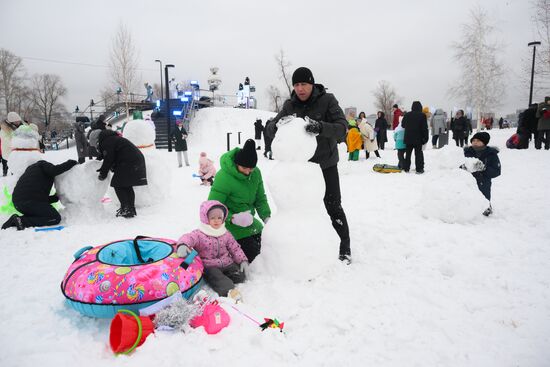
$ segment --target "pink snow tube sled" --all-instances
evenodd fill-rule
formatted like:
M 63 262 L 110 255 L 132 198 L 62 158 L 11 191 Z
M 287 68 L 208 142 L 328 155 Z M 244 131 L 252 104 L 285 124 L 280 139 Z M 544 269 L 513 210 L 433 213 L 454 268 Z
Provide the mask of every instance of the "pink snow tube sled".
M 179 291 L 185 299 L 190 297 L 199 290 L 203 272 L 202 260 L 198 257 L 196 251 L 192 251 L 185 259 L 176 256 L 176 241 L 171 240 L 139 236 L 134 239 L 123 240 L 96 247 L 89 246 L 81 249 L 74 254 L 75 260 L 67 271 L 61 285 L 61 290 L 70 306 L 83 314 L 92 317 L 111 318 L 122 308 L 138 313 L 142 309 Z

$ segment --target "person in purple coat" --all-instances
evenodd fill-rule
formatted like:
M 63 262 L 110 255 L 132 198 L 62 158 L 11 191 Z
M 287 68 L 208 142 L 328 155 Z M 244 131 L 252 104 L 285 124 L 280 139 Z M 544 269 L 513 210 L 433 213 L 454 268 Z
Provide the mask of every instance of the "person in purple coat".
M 228 212 L 227 207 L 217 200 L 209 200 L 202 203 L 200 209 L 200 227 L 192 232 L 183 235 L 179 238 L 177 253 L 179 257 L 186 257 L 192 249 L 195 249 L 202 260 L 204 267 L 204 278 L 211 288 L 221 296 L 229 296 L 233 298 L 239 294 L 235 289 L 235 284 L 244 282 L 248 275 L 248 259 L 238 243 L 229 231 L 225 227 L 225 222 Z

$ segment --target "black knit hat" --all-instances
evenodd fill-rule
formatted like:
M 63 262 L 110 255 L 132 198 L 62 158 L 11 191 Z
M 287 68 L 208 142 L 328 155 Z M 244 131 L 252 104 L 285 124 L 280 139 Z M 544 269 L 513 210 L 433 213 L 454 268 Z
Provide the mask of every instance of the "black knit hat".
M 292 76 L 292 84 L 294 85 L 298 83 L 305 83 L 314 84 L 314 78 L 312 74 L 311 70 L 305 67 L 298 67 L 294 72 Z
M 237 164 L 243 167 L 250 168 L 255 168 L 258 160 L 256 150 L 255 141 L 249 138 L 245 143 L 242 149 L 241 149 L 236 153 L 234 161 Z
M 470 141 L 471 143 L 473 139 L 477 139 L 483 142 L 485 144 L 483 145 L 488 145 L 489 141 L 490 141 L 490 137 L 489 133 L 485 132 L 479 132 L 475 134 L 474 134 L 471 139 Z

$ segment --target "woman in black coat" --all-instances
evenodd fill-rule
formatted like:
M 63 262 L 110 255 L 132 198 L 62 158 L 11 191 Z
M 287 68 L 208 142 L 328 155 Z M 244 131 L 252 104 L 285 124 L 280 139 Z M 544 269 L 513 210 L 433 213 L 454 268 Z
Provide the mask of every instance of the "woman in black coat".
M 114 173 L 111 183 L 120 202 L 121 206 L 116 215 L 128 218 L 136 216 L 135 203 L 135 194 L 132 186 L 138 186 L 147 185 L 146 168 L 144 156 L 136 146 L 128 140 L 120 136 L 115 132 L 111 130 L 104 130 L 99 134 L 98 145 L 103 158 L 103 163 L 99 171 L 99 180 L 104 180 L 111 169 Z
M 377 141 L 379 149 L 384 150 L 384 146 L 386 141 L 388 141 L 387 136 L 388 121 L 385 119 L 385 115 L 383 111 L 378 111 L 377 116 L 377 118 L 375 122 L 375 129 L 377 136 Z
M 453 132 L 453 138 L 455 141 L 457 146 L 463 147 L 465 143 L 466 137 L 466 132 L 468 129 L 468 123 L 463 110 L 458 110 L 455 117 L 451 123 L 451 129 Z
M 186 139 L 188 135 L 181 121 L 177 121 L 176 128 L 172 134 L 172 138 L 175 142 L 175 149 L 177 153 L 178 163 L 178 167 L 182 168 L 182 153 L 185 160 L 186 166 L 189 166 L 187 151 L 188 150 L 187 145 Z

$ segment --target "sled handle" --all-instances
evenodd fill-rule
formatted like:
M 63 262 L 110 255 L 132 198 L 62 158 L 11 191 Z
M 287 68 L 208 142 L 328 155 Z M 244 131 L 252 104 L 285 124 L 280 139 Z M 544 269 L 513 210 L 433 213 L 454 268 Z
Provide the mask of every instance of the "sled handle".
M 75 252 L 73 256 L 74 256 L 75 260 L 76 260 L 85 252 L 93 248 L 93 246 L 86 246 L 82 248 Z

